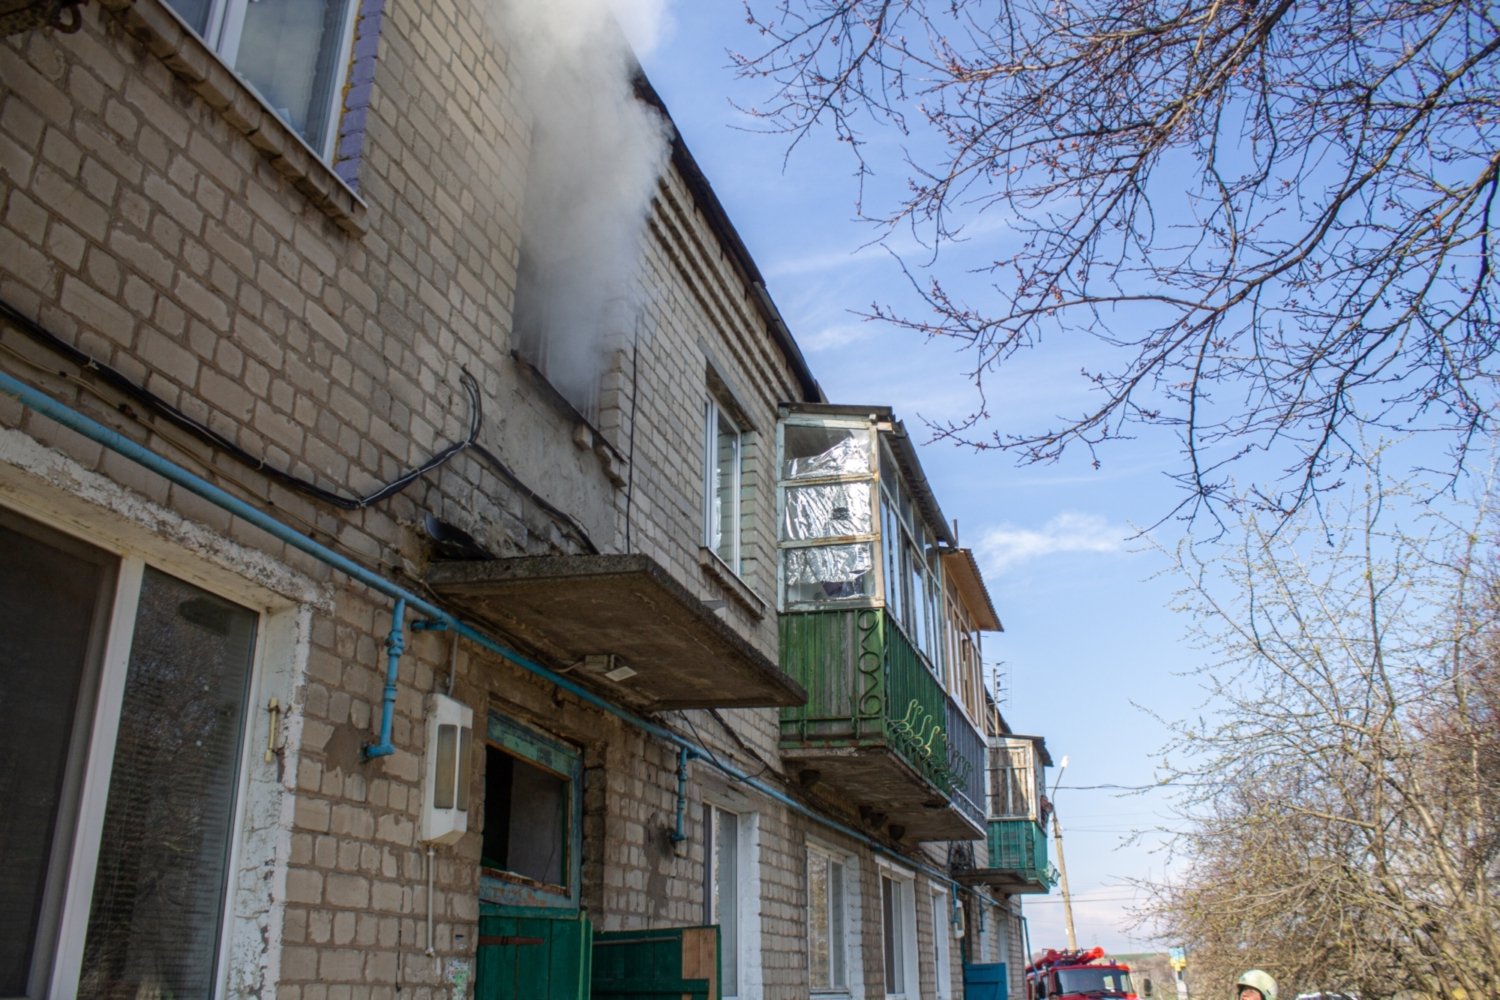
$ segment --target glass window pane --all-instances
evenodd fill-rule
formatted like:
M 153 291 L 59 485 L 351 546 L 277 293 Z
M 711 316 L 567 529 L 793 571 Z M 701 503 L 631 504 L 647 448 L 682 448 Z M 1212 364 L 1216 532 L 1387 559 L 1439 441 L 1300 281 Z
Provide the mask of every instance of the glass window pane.
M 890 614 L 900 621 L 904 613 L 903 592 L 903 576 L 900 553 L 904 545 L 896 517 L 896 511 L 889 493 L 883 492 L 881 505 L 882 523 L 882 544 L 885 557 L 883 600 Z
M 855 544 L 783 549 L 786 596 L 789 603 L 820 602 L 834 602 L 873 597 L 875 582 L 873 548 L 869 542 Z
M 717 405 L 710 401 L 708 408 L 711 424 L 711 451 L 710 546 L 726 564 L 737 570 L 739 558 L 739 505 L 741 458 L 741 433 Z
M 784 540 L 800 540 L 853 535 L 872 534 L 871 483 L 861 482 L 788 487 L 785 491 L 782 536 Z
M 712 889 L 714 916 L 720 927 L 721 947 L 721 983 L 726 998 L 738 995 L 738 889 L 739 879 L 738 816 L 723 809 L 714 808 L 712 812 L 714 825 L 712 869 Z
M 39 995 L 48 963 L 72 831 L 70 819 L 87 727 L 88 675 L 95 662 L 102 629 L 94 625 L 107 611 L 116 561 L 100 551 L 18 519 L 14 522 L 0 521 L 0 665 L 0 705 L 10 707 L 0 731 L 0 802 L 5 803 L 5 821 L 0 824 L 0 996 Z
M 785 424 L 783 438 L 783 478 L 790 480 L 830 476 L 871 475 L 869 431 L 865 429 Z
M 901 930 L 898 923 L 900 910 L 898 905 L 896 884 L 889 878 L 881 877 L 882 901 L 884 970 L 887 994 L 900 992 L 902 984 L 901 965 Z
M 809 957 L 811 985 L 815 988 L 830 988 L 833 984 L 831 961 L 831 896 L 829 860 L 821 853 L 811 852 L 808 857 L 809 901 L 808 925 L 809 929 Z
M 190 27 L 201 37 L 205 35 L 207 28 L 208 17 L 211 5 L 210 0 L 166 0 L 167 5 Z
M 320 154 L 327 145 L 331 107 L 343 75 L 345 56 L 341 42 L 350 0 L 257 0 L 247 5 L 234 69 L 250 83 L 274 110 Z
M 255 613 L 149 568 L 144 576 L 126 678 L 78 996 L 88 998 L 151 996 L 212 997 L 228 871 L 227 865 L 257 619 Z
M 829 935 L 831 944 L 830 955 L 830 987 L 842 987 L 846 985 L 845 969 L 844 888 L 844 866 L 841 862 L 830 861 L 828 878 L 829 886 Z

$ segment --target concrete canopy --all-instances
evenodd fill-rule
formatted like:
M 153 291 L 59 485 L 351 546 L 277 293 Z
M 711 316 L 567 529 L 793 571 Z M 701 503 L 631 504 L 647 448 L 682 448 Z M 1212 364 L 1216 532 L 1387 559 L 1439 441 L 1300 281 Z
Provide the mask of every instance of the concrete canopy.
M 429 571 L 427 581 L 433 590 L 472 618 L 513 637 L 548 661 L 548 666 L 622 704 L 650 711 L 690 708 L 776 707 L 802 704 L 807 698 L 803 689 L 646 554 L 631 554 L 513 558 L 437 563 Z

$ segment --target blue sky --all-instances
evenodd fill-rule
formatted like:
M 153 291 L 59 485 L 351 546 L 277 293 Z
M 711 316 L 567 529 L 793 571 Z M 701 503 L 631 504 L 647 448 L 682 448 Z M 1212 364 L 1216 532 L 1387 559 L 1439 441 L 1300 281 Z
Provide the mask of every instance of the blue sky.
M 947 516 L 958 519 L 961 543 L 975 549 L 1006 630 L 986 642 L 986 660 L 996 666 L 1004 712 L 1016 730 L 1044 735 L 1055 761 L 1070 760 L 1057 795 L 1080 945 L 1129 952 L 1149 944 L 1125 931 L 1132 894 L 1127 878 L 1161 878 L 1167 861 L 1155 830 L 1172 825 L 1167 793 L 1124 794 L 1118 788 L 1153 784 L 1153 753 L 1164 740 L 1155 723 L 1132 700 L 1173 718 L 1191 712 L 1199 699 L 1196 683 L 1180 675 L 1198 663 L 1166 606 L 1176 585 L 1159 575 L 1164 560 L 1133 535 L 1168 512 L 1178 499 L 1166 475 L 1178 459 L 1175 440 L 1164 438 L 1123 442 L 1104 454 L 1098 470 L 1081 454 L 1050 466 L 1019 467 L 1006 455 L 932 443 L 920 448 L 923 464 Z M 856 221 L 854 164 L 846 150 L 814 134 L 788 155 L 785 138 L 756 132 L 757 124 L 734 106 L 752 106 L 762 94 L 734 77 L 726 51 L 755 47 L 737 0 L 637 0 L 622 16 L 652 80 L 767 280 L 768 288 L 832 402 L 891 404 L 918 442 L 931 438 L 923 422 L 962 417 L 975 402 L 960 353 L 918 335 L 862 321 L 854 313 L 877 301 L 912 305 L 900 270 L 885 249 L 868 246 L 876 231 Z M 1088 393 L 1077 373 L 1086 355 L 1054 346 L 1045 359 L 1027 360 L 990 385 L 990 408 L 999 429 L 1078 409 Z M 1064 946 L 1062 903 L 1056 893 L 1026 900 L 1033 947 Z M 865 151 L 883 169 L 865 189 L 872 200 L 905 181 L 898 135 L 881 132 Z M 965 250 L 993 255 L 1008 237 L 1004 219 L 989 219 Z M 945 275 L 962 266 L 963 253 L 945 253 L 937 262 Z

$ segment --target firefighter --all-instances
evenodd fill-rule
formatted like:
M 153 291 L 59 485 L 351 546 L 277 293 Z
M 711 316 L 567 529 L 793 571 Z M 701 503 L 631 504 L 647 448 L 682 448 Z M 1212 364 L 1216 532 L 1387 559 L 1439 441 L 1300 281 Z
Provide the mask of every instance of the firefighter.
M 1252 969 L 1242 974 L 1236 984 L 1236 1000 L 1277 1000 L 1277 989 L 1275 979 L 1260 969 Z

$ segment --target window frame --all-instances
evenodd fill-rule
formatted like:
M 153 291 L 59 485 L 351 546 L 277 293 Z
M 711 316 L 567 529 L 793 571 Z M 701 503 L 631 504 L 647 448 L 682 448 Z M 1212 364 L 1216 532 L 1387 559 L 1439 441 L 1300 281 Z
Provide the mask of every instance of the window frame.
M 334 0 L 348 5 L 342 16 L 335 42 L 337 71 L 329 87 L 329 100 L 322 112 L 321 127 L 324 136 L 316 147 L 289 121 L 281 116 L 253 82 L 235 68 L 243 38 L 245 17 L 253 0 L 209 0 L 204 29 L 200 35 L 178 11 L 172 0 L 162 0 L 163 6 L 188 30 L 193 32 L 269 113 L 273 115 L 325 165 L 331 164 L 338 146 L 340 125 L 344 109 L 343 93 L 349 81 L 353 51 L 354 30 L 364 0 Z
M 885 573 L 880 516 L 878 431 L 867 419 L 860 417 L 800 414 L 783 416 L 778 420 L 776 437 L 777 603 L 779 609 L 786 612 L 884 606 Z M 788 490 L 819 485 L 868 486 L 870 506 L 870 531 L 853 534 L 802 539 L 786 538 L 785 521 Z M 821 600 L 791 600 L 787 587 L 787 561 L 789 552 L 822 548 L 845 548 L 867 546 L 871 561 L 872 593 Z M 786 470 L 786 432 L 791 426 L 840 430 L 865 438 L 866 469 L 858 473 L 837 473 L 788 478 Z
M 850 977 L 852 928 L 855 921 L 855 909 L 852 898 L 852 856 L 810 842 L 807 847 L 806 874 L 808 887 L 807 912 L 809 991 L 813 996 L 849 996 L 851 991 Z M 828 907 L 829 983 L 821 985 L 812 980 L 813 959 L 812 930 L 815 904 L 812 894 L 812 866 L 815 857 L 828 865 L 829 896 L 823 903 Z M 835 877 L 838 891 L 836 904 L 834 898 Z
M 103 567 L 106 586 L 93 626 L 99 648 L 85 667 L 69 753 L 73 774 L 65 780 L 51 862 L 62 869 L 48 878 L 57 885 L 36 929 L 42 937 L 25 996 L 52 997 L 74 993 L 81 977 L 123 704 L 146 570 L 151 569 L 244 609 L 255 616 L 255 630 L 246 668 L 242 723 L 235 750 L 233 799 L 229 806 L 224 843 L 225 874 L 213 955 L 213 998 L 225 997 L 246 972 L 237 956 L 251 940 L 263 942 L 255 964 L 262 969 L 280 943 L 263 941 L 251 915 L 238 885 L 247 854 L 255 857 L 267 852 L 283 865 L 287 859 L 249 820 L 250 801 L 288 794 L 274 774 L 282 762 L 268 762 L 255 750 L 269 744 L 265 704 L 272 693 L 289 702 L 292 683 L 305 667 L 307 607 L 266 591 L 228 570 L 199 562 L 195 556 L 148 535 L 131 542 L 93 535 L 57 521 L 47 507 L 24 503 L 0 508 L 0 516 L 40 525 L 44 544 L 57 545 L 48 534 L 95 551 L 114 565 Z M 255 909 L 265 905 L 263 890 L 256 890 Z
M 726 803 L 711 795 L 702 800 L 701 824 L 703 851 L 703 924 L 721 926 L 720 965 L 722 975 L 726 953 L 733 955 L 735 983 L 721 982 L 721 1000 L 759 996 L 761 984 L 761 949 L 759 883 L 759 815 L 752 811 L 742 811 L 739 805 Z M 734 824 L 736 851 L 734 925 L 732 940 L 726 939 L 715 903 L 717 879 L 714 864 L 714 851 L 723 821 L 722 817 L 731 817 Z
M 951 899 L 948 890 L 935 885 L 930 887 L 930 910 L 933 922 L 933 946 L 935 981 L 935 1000 L 951 1000 L 953 994 L 952 969 Z
M 704 416 L 703 532 L 702 544 L 737 576 L 741 575 L 743 563 L 743 497 L 747 433 L 732 409 L 711 392 L 705 399 Z M 719 429 L 723 423 L 733 431 L 735 450 L 732 468 L 731 484 L 721 491 Z M 716 535 L 726 530 L 730 537 L 728 559 L 716 542 Z
M 989 817 L 996 819 L 1029 820 L 1040 822 L 1039 795 L 1041 787 L 1040 761 L 1034 741 L 1008 736 L 995 738 L 990 753 L 990 760 Z
M 881 967 L 885 1000 L 916 1000 L 920 995 L 916 931 L 915 874 L 878 858 L 879 866 L 878 876 L 880 889 L 878 910 L 881 922 L 882 960 Z M 894 928 L 889 926 L 886 910 L 887 885 L 890 889 Z M 890 973 L 894 969 L 901 982 L 893 984 Z
M 542 884 L 518 874 L 480 864 L 479 899 L 481 903 L 517 907 L 556 909 L 576 909 L 580 905 L 583 801 L 583 755 L 581 750 L 508 717 L 493 708 L 487 716 L 483 741 L 475 741 L 481 747 L 495 749 L 567 782 L 565 824 L 567 831 L 566 856 L 561 867 L 567 882 L 563 885 Z M 486 795 L 479 808 L 487 820 L 489 804 Z

